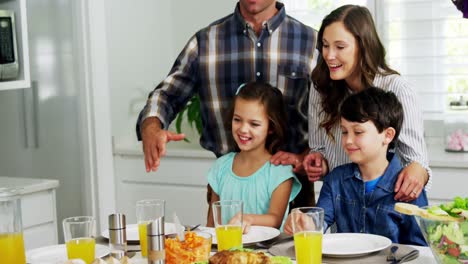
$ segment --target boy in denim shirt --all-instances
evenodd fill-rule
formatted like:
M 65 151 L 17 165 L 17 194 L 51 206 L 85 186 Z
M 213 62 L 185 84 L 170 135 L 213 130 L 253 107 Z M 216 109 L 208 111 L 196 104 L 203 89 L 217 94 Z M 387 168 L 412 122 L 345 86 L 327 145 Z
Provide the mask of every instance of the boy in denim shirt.
M 394 210 L 394 187 L 399 173 L 402 169 L 400 161 L 396 155 L 388 150 L 393 148 L 401 128 L 403 120 L 403 108 L 394 93 L 371 87 L 350 96 L 342 103 L 340 110 L 341 116 L 342 146 L 352 162 L 338 167 L 329 173 L 324 179 L 317 206 L 325 209 L 325 229 L 336 222 L 337 232 L 370 233 L 384 236 L 396 243 L 428 246 L 413 216 L 403 215 Z M 424 189 L 422 194 L 411 203 L 420 206 L 429 204 Z M 284 231 L 291 232 L 287 224 Z

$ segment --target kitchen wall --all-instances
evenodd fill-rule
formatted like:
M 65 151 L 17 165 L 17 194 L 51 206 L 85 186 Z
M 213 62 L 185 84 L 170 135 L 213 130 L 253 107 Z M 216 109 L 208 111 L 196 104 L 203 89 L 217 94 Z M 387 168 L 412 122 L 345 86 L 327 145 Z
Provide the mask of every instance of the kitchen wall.
M 109 82 L 111 93 L 112 132 L 115 144 L 136 144 L 135 125 L 137 115 L 144 105 L 149 92 L 167 75 L 175 59 L 190 37 L 198 30 L 208 25 L 215 20 L 233 12 L 236 0 L 203 0 L 197 1 L 175 0 L 167 1 L 139 0 L 137 5 L 134 1 L 124 0 L 107 0 L 106 21 L 108 45 L 109 69 Z
M 78 65 L 81 58 L 77 50 L 75 15 L 76 1 L 46 0 L 27 1 L 30 62 L 32 88 L 16 90 L 0 91 L 0 176 L 58 179 L 61 185 L 57 190 L 57 208 L 59 221 L 65 217 L 84 214 L 84 199 L 86 192 L 82 189 L 85 172 L 83 164 L 82 132 L 80 108 L 81 89 L 83 85 L 83 77 L 80 73 Z M 62 239 L 62 228 L 59 226 L 59 238 Z

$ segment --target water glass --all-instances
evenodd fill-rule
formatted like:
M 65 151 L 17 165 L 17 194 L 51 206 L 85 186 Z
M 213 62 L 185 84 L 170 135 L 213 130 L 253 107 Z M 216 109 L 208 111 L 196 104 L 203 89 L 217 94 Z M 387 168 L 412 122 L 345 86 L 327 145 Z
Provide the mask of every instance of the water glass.
M 90 216 L 77 216 L 64 219 L 62 223 L 63 224 L 64 238 L 67 250 L 68 259 L 80 259 L 84 260 L 87 264 L 91 264 L 95 258 L 95 234 L 96 222 L 94 217 Z
M 149 222 L 157 220 L 158 218 L 162 218 L 164 221 L 165 209 L 165 201 L 160 199 L 147 199 L 143 200 L 137 201 L 136 206 L 136 213 L 138 226 L 140 243 L 141 253 L 143 257 L 147 257 L 148 248 L 147 243 L 147 226 Z
M 218 251 L 227 250 L 234 247 L 242 247 L 242 229 L 243 207 L 243 202 L 234 200 L 226 200 L 222 201 L 213 202 L 212 207 L 213 215 L 216 233 Z
M 293 234 L 294 234 L 294 242 L 296 258 L 296 264 L 320 264 L 322 259 L 322 243 L 324 220 L 324 212 L 323 208 L 315 207 L 300 207 L 292 210 L 291 214 Z

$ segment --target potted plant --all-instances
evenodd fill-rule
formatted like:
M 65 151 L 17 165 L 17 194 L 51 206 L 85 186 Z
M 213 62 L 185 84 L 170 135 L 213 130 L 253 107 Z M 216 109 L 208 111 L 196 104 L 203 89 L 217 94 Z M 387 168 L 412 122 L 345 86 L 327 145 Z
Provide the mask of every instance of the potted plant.
M 202 132 L 202 125 L 200 109 L 200 99 L 198 95 L 194 95 L 189 101 L 183 109 L 178 114 L 176 118 L 175 126 L 177 133 L 182 133 L 182 125 L 185 119 L 187 124 L 193 129 L 195 128 L 200 136 Z M 186 137 L 183 141 L 190 142 Z

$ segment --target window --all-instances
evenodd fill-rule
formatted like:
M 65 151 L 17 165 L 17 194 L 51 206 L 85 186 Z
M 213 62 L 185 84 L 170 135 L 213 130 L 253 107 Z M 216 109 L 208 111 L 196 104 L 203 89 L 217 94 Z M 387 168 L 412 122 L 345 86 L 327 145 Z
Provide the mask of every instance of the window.
M 312 27 L 317 30 L 319 30 L 321 23 L 322 19 L 327 15 L 333 10 L 338 7 L 342 5 L 349 4 L 353 4 L 367 6 L 372 13 L 373 7 L 373 0 L 281 0 L 285 5 L 287 14 L 297 19 L 303 23 Z
M 415 86 L 417 92 L 420 96 L 425 119 L 442 119 L 442 115 L 450 110 L 450 103 L 459 102 L 462 97 L 461 104 L 467 105 L 468 96 L 468 19 L 463 19 L 462 14 L 450 1 L 432 0 L 384 0 L 376 2 L 376 14 L 379 33 L 382 41 L 387 51 L 387 61 L 391 67 L 398 71 Z

